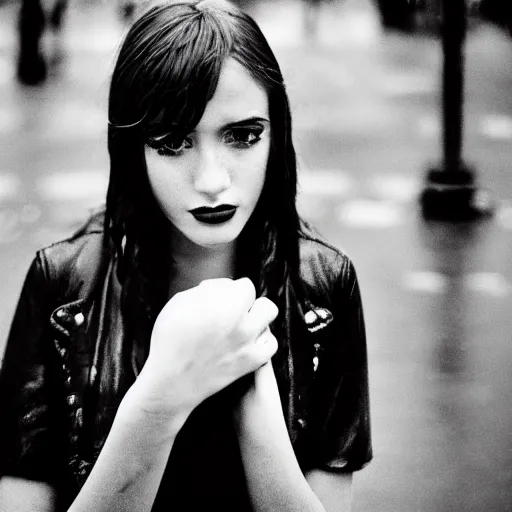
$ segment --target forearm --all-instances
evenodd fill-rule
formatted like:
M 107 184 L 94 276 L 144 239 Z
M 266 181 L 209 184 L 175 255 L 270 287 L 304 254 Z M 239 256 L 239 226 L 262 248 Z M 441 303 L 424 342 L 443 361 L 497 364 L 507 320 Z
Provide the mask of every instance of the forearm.
M 268 512 L 278 510 L 282 512 L 325 512 L 323 505 L 313 491 L 304 476 L 297 461 L 286 427 L 277 393 L 268 400 L 262 400 L 254 391 L 249 391 L 244 404 L 235 413 L 235 421 L 248 489 L 255 512 Z
M 113 425 L 102 450 L 86 482 L 70 508 L 70 512 L 78 512 L 94 510 L 95 512 L 112 511 L 150 511 L 154 501 L 175 438 L 186 418 L 183 413 L 173 417 L 149 415 L 141 408 L 136 390 L 133 386 L 123 400 L 116 415 Z
M 269 431 L 265 436 L 252 435 L 248 433 L 240 435 L 240 445 L 247 484 L 254 512 L 268 512 L 278 510 L 284 512 L 325 512 L 321 503 L 311 489 L 300 469 L 293 452 L 282 437 Z

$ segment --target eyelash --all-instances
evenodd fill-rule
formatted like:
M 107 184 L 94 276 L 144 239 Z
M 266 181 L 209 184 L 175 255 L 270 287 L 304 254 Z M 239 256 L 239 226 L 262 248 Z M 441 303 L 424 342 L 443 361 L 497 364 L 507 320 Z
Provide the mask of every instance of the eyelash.
M 230 129 L 223 135 L 223 140 L 237 149 L 247 149 L 251 147 L 261 140 L 261 135 L 265 129 L 260 126 L 255 126 L 251 127 L 243 127 Z M 159 155 L 170 157 L 179 157 L 188 149 L 192 147 L 192 143 L 190 139 L 186 137 L 182 141 L 178 141 L 169 136 L 159 139 L 149 138 L 146 145 L 156 150 Z M 170 145 L 176 145 L 176 142 L 180 142 L 180 147 L 173 147 Z

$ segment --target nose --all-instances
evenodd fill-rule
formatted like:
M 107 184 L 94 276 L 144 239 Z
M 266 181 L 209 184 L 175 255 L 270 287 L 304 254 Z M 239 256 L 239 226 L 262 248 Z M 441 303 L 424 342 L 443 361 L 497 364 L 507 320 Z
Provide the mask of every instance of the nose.
M 231 185 L 231 177 L 225 161 L 219 153 L 218 148 L 212 147 L 203 147 L 200 153 L 199 161 L 194 183 L 195 190 L 199 193 L 214 197 L 217 196 Z

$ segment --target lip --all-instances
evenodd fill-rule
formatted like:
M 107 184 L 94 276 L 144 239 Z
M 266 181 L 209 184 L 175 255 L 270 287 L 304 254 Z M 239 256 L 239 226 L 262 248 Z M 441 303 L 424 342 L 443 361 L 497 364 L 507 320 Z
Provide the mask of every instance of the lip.
M 228 221 L 236 214 L 237 206 L 227 204 L 223 204 L 215 207 L 199 207 L 189 211 L 194 217 L 198 221 L 207 224 L 220 224 Z

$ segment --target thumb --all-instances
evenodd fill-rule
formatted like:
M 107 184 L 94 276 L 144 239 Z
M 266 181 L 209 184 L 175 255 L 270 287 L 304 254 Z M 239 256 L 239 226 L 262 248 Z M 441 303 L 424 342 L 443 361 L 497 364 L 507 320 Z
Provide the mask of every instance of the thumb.
M 267 329 L 269 325 L 277 316 L 279 311 L 276 305 L 269 299 L 265 297 L 259 297 L 254 302 L 245 319 L 247 332 L 253 337 L 256 337 L 260 335 Z

